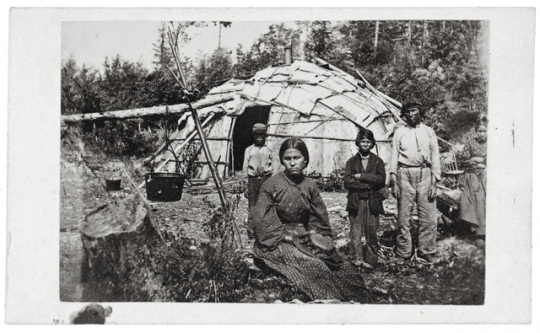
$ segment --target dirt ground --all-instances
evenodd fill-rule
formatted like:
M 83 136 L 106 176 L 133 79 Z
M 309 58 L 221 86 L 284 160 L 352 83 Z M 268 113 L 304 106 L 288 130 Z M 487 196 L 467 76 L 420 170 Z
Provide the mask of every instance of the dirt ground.
M 367 285 L 374 297 L 376 304 L 484 304 L 485 249 L 466 234 L 462 236 L 446 224 L 440 223 L 437 246 L 440 263 L 433 265 L 423 264 L 416 260 L 401 264 L 385 264 L 373 269 L 361 268 Z M 124 163 L 132 179 L 138 184 L 144 180 L 145 169 L 138 160 L 124 162 L 96 157 L 82 157 L 75 152 L 63 149 L 61 167 L 60 276 L 60 289 L 61 299 L 67 301 L 80 301 L 84 284 L 78 264 L 83 259 L 83 249 L 77 229 L 78 222 L 88 213 L 107 203 L 121 200 L 135 192 L 127 177 L 120 171 Z M 217 193 L 199 194 L 190 194 L 186 186 L 181 201 L 152 203 L 154 218 L 169 241 L 176 239 L 189 239 L 193 247 L 203 248 L 210 240 L 205 226 L 215 208 L 220 205 Z M 240 301 L 247 302 L 285 302 L 297 297 L 294 292 L 285 295 L 285 288 L 291 288 L 285 279 L 274 276 L 265 276 L 260 272 L 255 271 L 250 277 L 250 285 L 260 285 Z M 349 250 L 349 225 L 346 210 L 346 192 L 323 192 L 322 196 L 328 209 L 338 250 L 347 257 Z M 381 217 L 379 236 L 385 255 L 389 258 L 393 256 L 393 243 L 395 232 L 395 200 L 387 200 L 384 205 L 388 215 Z M 249 253 L 254 245 L 247 237 L 245 222 L 247 214 L 247 200 L 241 195 L 235 221 L 239 227 L 245 252 Z M 113 175 L 122 178 L 122 190 L 106 192 L 104 179 Z

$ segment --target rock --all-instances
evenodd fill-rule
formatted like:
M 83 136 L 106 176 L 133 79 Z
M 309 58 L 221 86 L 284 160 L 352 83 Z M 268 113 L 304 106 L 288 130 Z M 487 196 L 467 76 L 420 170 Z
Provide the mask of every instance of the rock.
M 348 240 L 344 238 L 340 238 L 342 239 L 338 239 L 335 243 L 335 247 L 339 249 L 340 248 L 344 247 L 348 244 Z
M 306 304 L 298 299 L 294 299 L 290 302 L 288 303 L 295 304 Z
M 327 209 L 329 213 L 331 212 L 335 212 L 335 211 L 339 212 L 344 210 L 345 209 L 341 206 L 335 206 Z

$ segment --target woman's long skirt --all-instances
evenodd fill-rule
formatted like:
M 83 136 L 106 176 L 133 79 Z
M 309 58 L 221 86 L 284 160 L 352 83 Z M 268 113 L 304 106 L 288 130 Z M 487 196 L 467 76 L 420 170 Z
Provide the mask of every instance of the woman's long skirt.
M 330 269 L 322 260 L 310 256 L 297 249 L 293 244 L 282 242 L 279 246 L 271 251 L 264 251 L 255 246 L 254 251 L 255 257 L 263 261 L 266 266 L 280 273 L 309 296 L 313 300 L 330 300 L 351 301 L 363 303 L 371 303 L 371 295 L 367 289 L 363 278 L 358 268 L 345 260 L 338 270 Z M 295 234 L 294 231 L 289 234 Z
M 485 179 L 485 174 L 484 170 L 479 172 L 468 172 L 460 176 L 458 180 L 459 184 L 463 187 L 463 190 L 460 198 L 459 209 L 459 218 L 473 225 L 477 236 L 484 236 L 486 231 L 486 202 Z

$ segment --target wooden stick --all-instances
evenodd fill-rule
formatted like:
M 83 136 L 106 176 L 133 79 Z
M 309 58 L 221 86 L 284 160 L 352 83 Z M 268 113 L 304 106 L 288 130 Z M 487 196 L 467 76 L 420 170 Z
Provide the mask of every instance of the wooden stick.
M 226 155 L 225 162 L 227 163 L 225 166 L 224 174 L 224 178 L 229 176 L 229 167 L 231 155 L 232 153 L 231 148 L 232 142 L 231 144 L 232 139 L 232 135 L 237 118 L 238 117 L 233 117 L 229 131 L 228 139 L 227 142 Z M 233 167 L 234 169 L 234 164 Z
M 230 150 L 231 155 L 231 159 L 232 173 L 232 177 L 230 176 L 228 177 L 234 178 L 234 174 L 235 170 L 234 168 L 235 164 L 234 159 L 234 143 L 231 139 L 230 144 L 231 142 L 231 148 L 230 146 L 231 152 Z
M 166 65 L 166 67 L 169 71 L 173 77 L 179 84 L 183 89 L 185 88 L 182 82 L 168 65 Z
M 188 135 L 185 139 L 173 139 L 169 141 L 184 141 L 179 147 L 175 148 L 175 152 L 177 152 L 182 148 L 197 134 L 195 129 L 193 129 Z M 149 157 L 144 160 L 144 163 L 147 163 L 155 158 L 168 146 L 165 142 L 163 145 L 159 147 L 157 151 L 155 152 Z M 205 120 L 202 125 L 203 127 L 211 120 L 215 113 L 211 113 Z
M 196 129 L 195 129 L 190 136 L 189 141 L 186 137 L 186 141 L 185 141 L 174 149 L 175 152 L 179 152 L 180 150 L 181 149 L 192 140 L 196 140 L 195 138 L 198 133 Z M 160 166 L 153 171 L 158 171 L 162 169 L 170 160 L 173 156 L 174 155 L 170 155 Z
M 353 78 L 354 78 L 353 76 L 349 74 L 337 67 L 320 58 L 315 58 L 316 61 L 324 65 L 328 65 L 330 69 L 341 73 L 345 75 L 345 76 L 349 76 Z M 355 82 L 350 82 L 347 78 L 343 77 L 341 77 L 345 80 L 355 86 L 357 86 L 357 83 Z
M 331 118 L 335 116 L 335 114 L 333 114 L 327 117 L 327 118 L 310 130 L 303 135 L 305 136 L 313 131 L 322 125 L 326 122 L 330 120 Z
M 192 163 L 197 164 L 205 164 L 208 162 L 206 161 L 195 161 Z M 215 161 L 214 164 L 219 164 L 226 165 L 226 162 L 224 161 Z
M 294 124 L 314 123 L 317 123 L 325 121 L 327 120 L 321 119 L 316 119 L 318 120 L 311 120 L 294 122 L 284 122 L 279 124 L 279 125 Z M 334 121 L 347 120 L 347 118 L 335 118 L 331 119 L 328 119 L 327 121 Z M 268 123 L 267 126 L 276 125 L 278 125 L 278 123 Z M 316 114 L 312 113 L 312 115 L 318 115 Z M 322 116 L 326 116 L 324 115 L 319 115 Z
M 196 110 L 195 110 L 190 107 L 194 121 L 202 143 L 203 148 L 207 161 L 209 167 L 215 182 L 221 202 L 224 209 L 226 209 L 227 205 L 226 196 L 223 190 L 222 181 L 217 171 L 209 149 L 205 134 L 203 130 Z
M 354 142 L 355 140 L 356 139 L 336 138 L 331 137 L 311 136 L 298 136 L 286 134 L 274 134 L 268 133 L 267 136 L 281 137 L 290 138 L 288 137 L 294 136 L 299 138 L 314 139 L 323 139 L 330 140 L 343 141 Z M 375 140 L 378 142 L 392 142 L 392 140 Z
M 157 106 L 159 107 L 144 108 L 124 110 L 82 114 L 64 115 L 60 118 L 63 124 L 67 124 L 90 120 L 110 120 L 117 119 L 119 120 L 135 118 L 140 118 L 154 116 L 161 116 L 166 114 L 166 106 Z M 200 109 L 227 102 L 235 98 L 231 95 L 227 95 L 223 96 L 203 99 L 193 103 L 193 107 Z M 169 114 L 181 114 L 189 111 L 189 106 L 186 104 L 169 105 Z
M 360 126 L 362 125 L 356 121 L 357 120 L 351 118 L 345 113 L 340 112 L 334 109 L 328 105 L 326 104 L 321 100 L 317 100 L 317 103 L 319 103 L 323 105 L 334 112 L 346 118 L 352 122 Z
M 363 76 L 359 71 L 355 69 L 355 71 L 361 78 L 371 90 L 376 92 L 376 94 L 380 95 L 380 96 L 396 105 L 397 107 L 401 108 L 402 106 L 402 104 L 394 99 L 383 93 L 374 88 Z
M 173 43 L 174 38 L 172 33 L 170 29 L 170 27 L 168 27 L 169 33 L 169 44 L 171 51 L 173 54 L 173 58 L 175 62 L 181 78 L 182 82 L 181 86 L 185 89 L 187 87 L 186 83 L 186 79 L 183 73 L 180 62 L 180 54 L 178 49 L 178 45 Z
M 230 139 L 227 137 L 207 137 L 206 140 L 209 141 L 225 141 Z M 183 139 L 174 139 L 170 141 L 183 141 Z M 196 141 L 200 140 L 200 138 L 195 138 L 194 141 Z
M 225 192 L 224 192 L 221 178 L 217 170 L 211 155 L 210 149 L 209 149 L 205 134 L 202 128 L 196 109 L 193 109 L 189 101 L 189 97 L 184 89 L 183 93 L 188 101 L 189 110 L 190 108 L 192 115 L 198 134 L 201 140 L 203 149 L 207 162 L 216 185 L 222 206 L 225 210 L 227 208 L 227 204 Z M 177 64 L 178 70 L 184 79 L 183 71 L 178 60 L 180 54 L 173 54 L 175 60 Z
M 437 139 L 449 145 L 453 148 L 454 148 L 458 147 L 456 145 L 449 142 L 437 136 Z
M 251 96 L 244 93 L 240 93 L 240 97 L 241 96 L 247 99 L 251 99 L 255 100 L 271 105 L 275 105 L 285 107 L 294 111 L 299 111 L 297 112 L 304 113 L 297 109 L 289 106 L 286 106 L 285 104 L 275 101 L 269 101 L 256 97 Z
M 289 108 L 290 108 L 289 103 L 290 99 L 295 88 L 297 87 L 298 83 L 294 83 L 293 87 L 291 89 L 288 97 L 286 102 L 286 106 Z M 296 110 L 292 118 L 292 122 L 294 122 L 298 116 L 300 112 L 299 110 Z M 289 134 L 291 129 L 292 123 L 290 123 L 286 125 L 285 124 L 286 130 Z M 281 117 L 279 121 L 281 122 Z
M 174 148 L 174 150 L 176 153 L 178 152 L 185 146 L 198 134 L 196 130 L 194 129 L 185 140 L 183 143 Z M 153 171 L 155 172 L 159 172 L 163 167 L 172 158 L 172 154 L 159 166 Z M 202 126 L 205 126 L 211 120 L 214 115 L 215 114 L 210 114 L 203 124 Z M 139 186 L 139 188 L 140 188 L 144 187 L 145 183 L 146 182 L 142 182 Z M 156 158 L 158 154 L 157 153 Z M 166 148 L 166 143 L 165 146 Z
M 185 88 L 183 91 L 182 91 L 188 102 L 187 103 L 190 110 L 198 133 L 201 140 L 206 159 L 216 185 L 220 199 L 222 205 L 224 209 L 227 209 L 227 204 L 226 197 L 225 193 L 223 189 L 221 177 L 220 177 L 213 160 L 211 154 L 208 144 L 206 140 L 206 136 L 202 128 L 196 109 L 193 108 L 189 100 L 189 96 Z M 179 72 L 181 77 L 184 82 L 184 87 L 186 87 L 186 83 L 182 68 L 180 62 L 179 63 L 180 54 L 179 50 L 172 45 L 172 38 L 170 38 L 169 43 L 173 52 L 173 57 L 176 63 Z M 169 27 L 168 29 L 170 34 L 172 35 Z

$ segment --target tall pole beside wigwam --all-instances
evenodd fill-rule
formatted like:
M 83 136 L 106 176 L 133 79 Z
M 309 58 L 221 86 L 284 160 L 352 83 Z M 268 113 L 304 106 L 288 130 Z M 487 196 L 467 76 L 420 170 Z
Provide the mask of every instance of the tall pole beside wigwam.
M 221 47 L 221 23 L 222 22 L 218 21 L 219 36 L 218 37 L 218 49 L 222 48 Z
M 179 84 L 186 99 L 193 119 L 202 144 L 204 153 L 218 192 L 221 203 L 225 210 L 227 206 L 227 202 L 223 188 L 222 181 L 218 173 L 210 152 L 204 131 L 203 131 L 197 111 L 193 108 L 190 99 L 191 96 L 187 89 L 187 83 L 181 66 L 178 45 L 173 42 L 173 36 L 171 31 L 169 29 L 169 43 L 173 58 L 176 64 L 179 76 L 175 75 L 171 68 L 167 66 L 167 67 L 171 74 Z
M 375 23 L 375 30 L 374 47 L 374 52 L 376 55 L 377 51 L 378 41 L 379 28 L 379 24 L 380 24 L 378 20 Z

